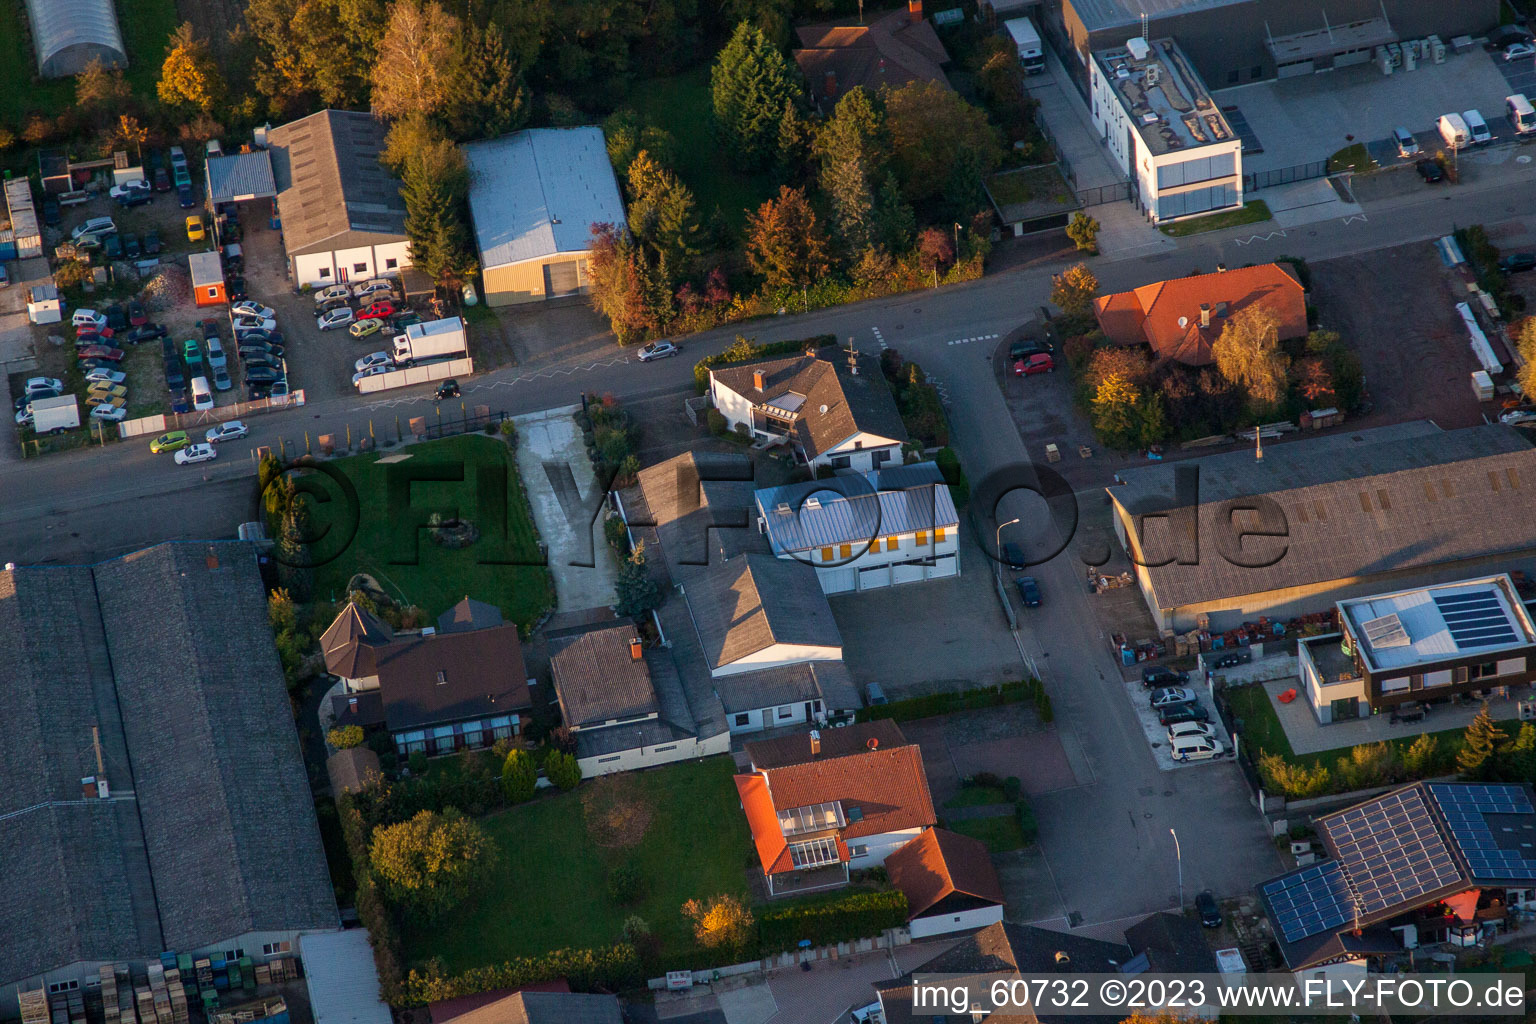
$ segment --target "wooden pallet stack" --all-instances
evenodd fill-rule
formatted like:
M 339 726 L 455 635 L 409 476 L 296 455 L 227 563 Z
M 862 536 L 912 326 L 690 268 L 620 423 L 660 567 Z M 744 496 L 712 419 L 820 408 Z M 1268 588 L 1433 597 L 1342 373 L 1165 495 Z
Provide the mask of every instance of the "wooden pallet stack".
M 41 989 L 22 991 L 18 993 L 22 1024 L 49 1024 L 50 1013 L 46 991 Z
M 105 1024 L 121 1024 L 115 973 L 111 965 L 102 965 L 99 969 L 100 992 L 102 997 L 104 1018 Z
M 185 986 L 181 979 L 181 972 L 179 968 L 170 968 L 165 971 L 166 992 L 170 1002 L 173 1024 L 189 1024 L 190 1018 L 188 1001 Z

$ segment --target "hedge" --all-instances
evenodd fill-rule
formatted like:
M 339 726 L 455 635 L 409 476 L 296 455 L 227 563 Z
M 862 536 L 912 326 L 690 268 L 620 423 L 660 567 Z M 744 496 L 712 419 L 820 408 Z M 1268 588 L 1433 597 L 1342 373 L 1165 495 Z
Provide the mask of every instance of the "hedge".
M 1016 812 L 1026 846 L 1033 845 L 1038 841 L 1038 823 L 1028 802 L 1021 798 L 1016 804 Z
M 953 501 L 957 509 L 962 509 L 968 504 L 970 493 L 969 485 L 958 457 L 952 448 L 946 446 L 935 453 L 934 461 L 950 489 Z
M 452 977 L 412 971 L 403 986 L 403 1005 L 416 1005 L 477 994 L 497 989 L 521 987 L 564 978 L 575 991 L 618 990 L 638 986 L 644 979 L 639 953 L 627 942 L 615 946 L 593 949 L 560 949 L 535 957 L 516 958 L 499 964 L 473 968 Z
M 701 395 L 708 391 L 709 369 L 731 364 L 799 354 L 811 349 L 837 344 L 837 335 L 824 334 L 805 339 L 780 341 L 760 345 L 739 335 L 736 342 L 724 352 L 700 360 L 694 367 L 694 375 L 697 393 Z
M 862 722 L 887 718 L 899 722 L 939 716 L 959 711 L 999 706 L 1030 701 L 1039 702 L 1038 693 L 1043 692 L 1034 679 L 1004 683 L 1000 688 L 995 686 L 977 688 L 956 693 L 939 693 L 900 700 L 862 709 L 857 712 L 857 720 Z
M 377 883 L 373 878 L 369 853 L 370 829 L 352 793 L 344 792 L 336 802 L 343 835 L 352 863 L 356 886 L 355 907 L 361 922 L 368 931 L 383 997 L 389 1003 L 397 1003 L 402 999 L 403 961 L 398 933 L 393 915 Z
M 774 906 L 760 912 L 758 919 L 760 950 L 764 956 L 796 948 L 802 940 L 809 940 L 816 946 L 877 936 L 887 929 L 905 925 L 909 908 L 905 893 L 894 890 L 856 892 L 819 898 L 804 902 Z

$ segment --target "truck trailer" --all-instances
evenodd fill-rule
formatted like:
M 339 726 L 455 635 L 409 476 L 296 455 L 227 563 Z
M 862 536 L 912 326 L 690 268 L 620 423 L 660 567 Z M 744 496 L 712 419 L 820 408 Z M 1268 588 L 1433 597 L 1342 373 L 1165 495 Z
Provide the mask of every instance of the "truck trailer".
M 1030 18 L 1023 17 L 1009 20 L 1004 25 L 1016 45 L 1019 62 L 1025 74 L 1031 75 L 1041 73 L 1046 68 L 1041 39 Z
M 396 365 L 401 366 L 426 359 L 455 357 L 467 354 L 467 335 L 463 318 L 454 317 L 407 326 L 405 333 L 395 336 L 393 340 L 393 358 Z

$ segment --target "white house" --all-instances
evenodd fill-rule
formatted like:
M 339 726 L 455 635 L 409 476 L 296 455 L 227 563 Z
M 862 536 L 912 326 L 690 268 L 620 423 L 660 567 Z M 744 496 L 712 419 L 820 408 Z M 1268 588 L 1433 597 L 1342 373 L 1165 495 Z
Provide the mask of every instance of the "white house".
M 734 777 L 770 895 L 783 895 L 845 885 L 851 870 L 875 867 L 934 825 L 936 819 L 918 745 L 909 743 L 893 721 L 883 720 L 836 729 L 795 734 L 745 745 L 750 771 Z
M 412 264 L 404 227 L 406 211 L 397 181 L 378 163 L 385 139 L 385 125 L 368 113 L 327 109 L 271 130 L 267 135 L 290 276 L 296 286 L 316 288 L 384 276 L 393 277 Z
M 758 439 L 790 445 L 799 461 L 813 467 L 870 471 L 892 462 L 899 464 L 907 434 L 886 381 L 875 362 L 844 352 L 833 361 L 810 354 L 721 367 L 710 371 L 709 392 L 711 401 L 733 430 L 742 424 Z
M 756 492 L 757 524 L 777 558 L 813 566 L 823 591 L 828 594 L 867 590 L 959 574 L 958 540 L 959 518 L 948 488 L 936 464 L 929 462 L 839 476 L 833 479 L 763 489 Z
M 1088 64 L 1093 124 L 1121 170 L 1135 183 L 1134 201 L 1155 222 L 1243 205 L 1242 144 L 1185 55 L 1171 37 L 1148 40 L 1137 36 L 1118 46 L 1095 52 Z

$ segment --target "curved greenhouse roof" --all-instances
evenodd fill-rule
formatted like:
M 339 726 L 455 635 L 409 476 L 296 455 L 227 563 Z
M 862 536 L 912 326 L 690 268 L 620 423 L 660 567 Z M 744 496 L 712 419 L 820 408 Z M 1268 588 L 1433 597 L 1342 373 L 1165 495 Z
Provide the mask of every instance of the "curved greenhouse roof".
M 123 67 L 127 65 L 127 54 L 117 20 L 113 0 L 26 0 L 40 75 L 49 78 L 65 77 L 78 74 L 97 56 L 107 67 Z

